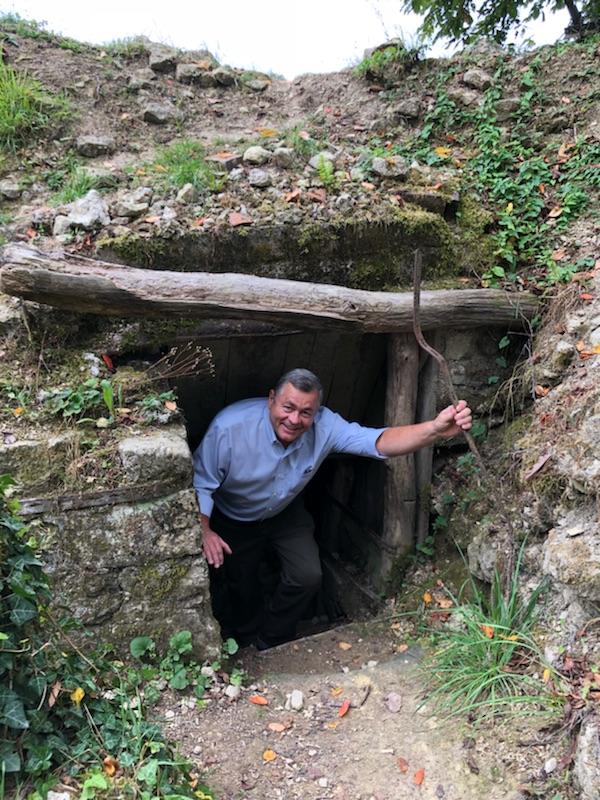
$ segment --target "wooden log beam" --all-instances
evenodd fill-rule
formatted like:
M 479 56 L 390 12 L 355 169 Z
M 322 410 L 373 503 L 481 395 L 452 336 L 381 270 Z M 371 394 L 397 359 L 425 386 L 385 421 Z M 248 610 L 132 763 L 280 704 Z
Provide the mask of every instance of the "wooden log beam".
M 249 319 L 308 329 L 336 329 L 381 333 L 410 331 L 412 324 L 412 297 L 411 293 L 371 292 L 328 285 L 257 277 L 243 274 L 196 273 L 138 269 L 59 253 L 47 254 L 21 244 L 11 244 L 4 248 L 0 258 L 0 290 L 6 294 L 76 312 L 115 316 L 140 317 L 212 318 Z M 536 313 L 538 300 L 526 294 L 509 294 L 499 290 L 445 290 L 424 292 L 421 296 L 421 318 L 423 330 L 441 327 L 464 328 L 482 326 L 520 326 Z

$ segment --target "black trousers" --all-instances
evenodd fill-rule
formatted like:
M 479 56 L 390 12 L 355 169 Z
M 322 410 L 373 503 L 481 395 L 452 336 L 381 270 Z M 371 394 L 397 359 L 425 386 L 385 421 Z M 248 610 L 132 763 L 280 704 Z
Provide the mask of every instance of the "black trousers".
M 297 623 L 320 588 L 322 575 L 318 548 L 314 538 L 314 524 L 301 499 L 297 497 L 290 505 L 275 517 L 259 522 L 242 522 L 228 518 L 215 508 L 211 517 L 211 526 L 230 546 L 232 554 L 226 555 L 223 564 L 212 576 L 220 586 L 220 601 L 216 602 L 213 593 L 213 608 L 225 634 L 244 641 L 257 634 L 267 643 L 274 644 L 294 638 Z M 261 562 L 270 547 L 274 550 L 280 563 L 279 581 L 272 595 L 265 600 L 259 575 Z

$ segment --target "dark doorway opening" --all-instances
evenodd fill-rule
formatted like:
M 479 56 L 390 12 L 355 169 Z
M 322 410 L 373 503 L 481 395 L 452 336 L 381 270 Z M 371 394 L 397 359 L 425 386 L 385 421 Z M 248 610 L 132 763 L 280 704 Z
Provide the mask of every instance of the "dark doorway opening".
M 382 335 L 296 332 L 250 336 L 227 336 L 203 340 L 198 343 L 212 351 L 215 368 L 214 380 L 181 378 L 176 385 L 180 405 L 184 412 L 190 449 L 195 449 L 215 414 L 230 403 L 249 397 L 265 397 L 283 373 L 296 367 L 306 367 L 318 375 L 324 386 L 324 404 L 348 420 L 375 427 L 383 426 L 386 377 L 386 337 Z M 370 459 L 342 456 L 328 458 L 313 479 L 305 494 L 305 503 L 315 520 L 315 535 L 321 551 L 324 576 L 323 588 L 307 615 L 315 625 L 330 624 L 340 620 L 361 618 L 376 611 L 378 597 L 371 585 L 370 575 L 376 573 L 380 553 L 378 542 L 382 527 L 385 464 Z M 261 570 L 261 580 L 267 593 L 277 574 L 277 564 L 267 558 Z

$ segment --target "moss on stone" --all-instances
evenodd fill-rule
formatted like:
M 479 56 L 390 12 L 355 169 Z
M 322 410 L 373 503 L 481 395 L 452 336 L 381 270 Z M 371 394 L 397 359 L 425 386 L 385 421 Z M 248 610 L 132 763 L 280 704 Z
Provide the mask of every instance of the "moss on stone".
M 457 216 L 458 225 L 456 229 L 456 252 L 459 269 L 463 272 L 471 272 L 480 275 L 489 270 L 494 264 L 494 246 L 492 237 L 487 233 L 494 220 L 492 213 L 484 208 L 480 200 L 473 195 L 467 194 L 461 198 L 460 207 Z
M 189 566 L 184 564 L 174 563 L 168 563 L 160 568 L 153 564 L 148 564 L 141 568 L 135 582 L 135 596 L 151 598 L 153 602 L 159 602 L 174 592 L 181 581 L 187 574 L 189 570 Z

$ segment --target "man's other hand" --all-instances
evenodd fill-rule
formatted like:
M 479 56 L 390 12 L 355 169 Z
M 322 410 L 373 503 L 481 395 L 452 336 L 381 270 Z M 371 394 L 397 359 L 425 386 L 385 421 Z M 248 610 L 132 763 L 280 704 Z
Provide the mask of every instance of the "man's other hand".
M 206 525 L 203 525 L 202 545 L 204 554 L 209 565 L 218 568 L 223 564 L 225 554 L 231 555 L 232 551 L 228 544 L 215 532 Z
M 445 438 L 450 438 L 456 435 L 462 431 L 468 431 L 472 425 L 472 414 L 471 410 L 467 405 L 466 401 L 460 400 L 455 408 L 452 404 L 440 412 L 433 422 L 435 430 L 438 436 Z

